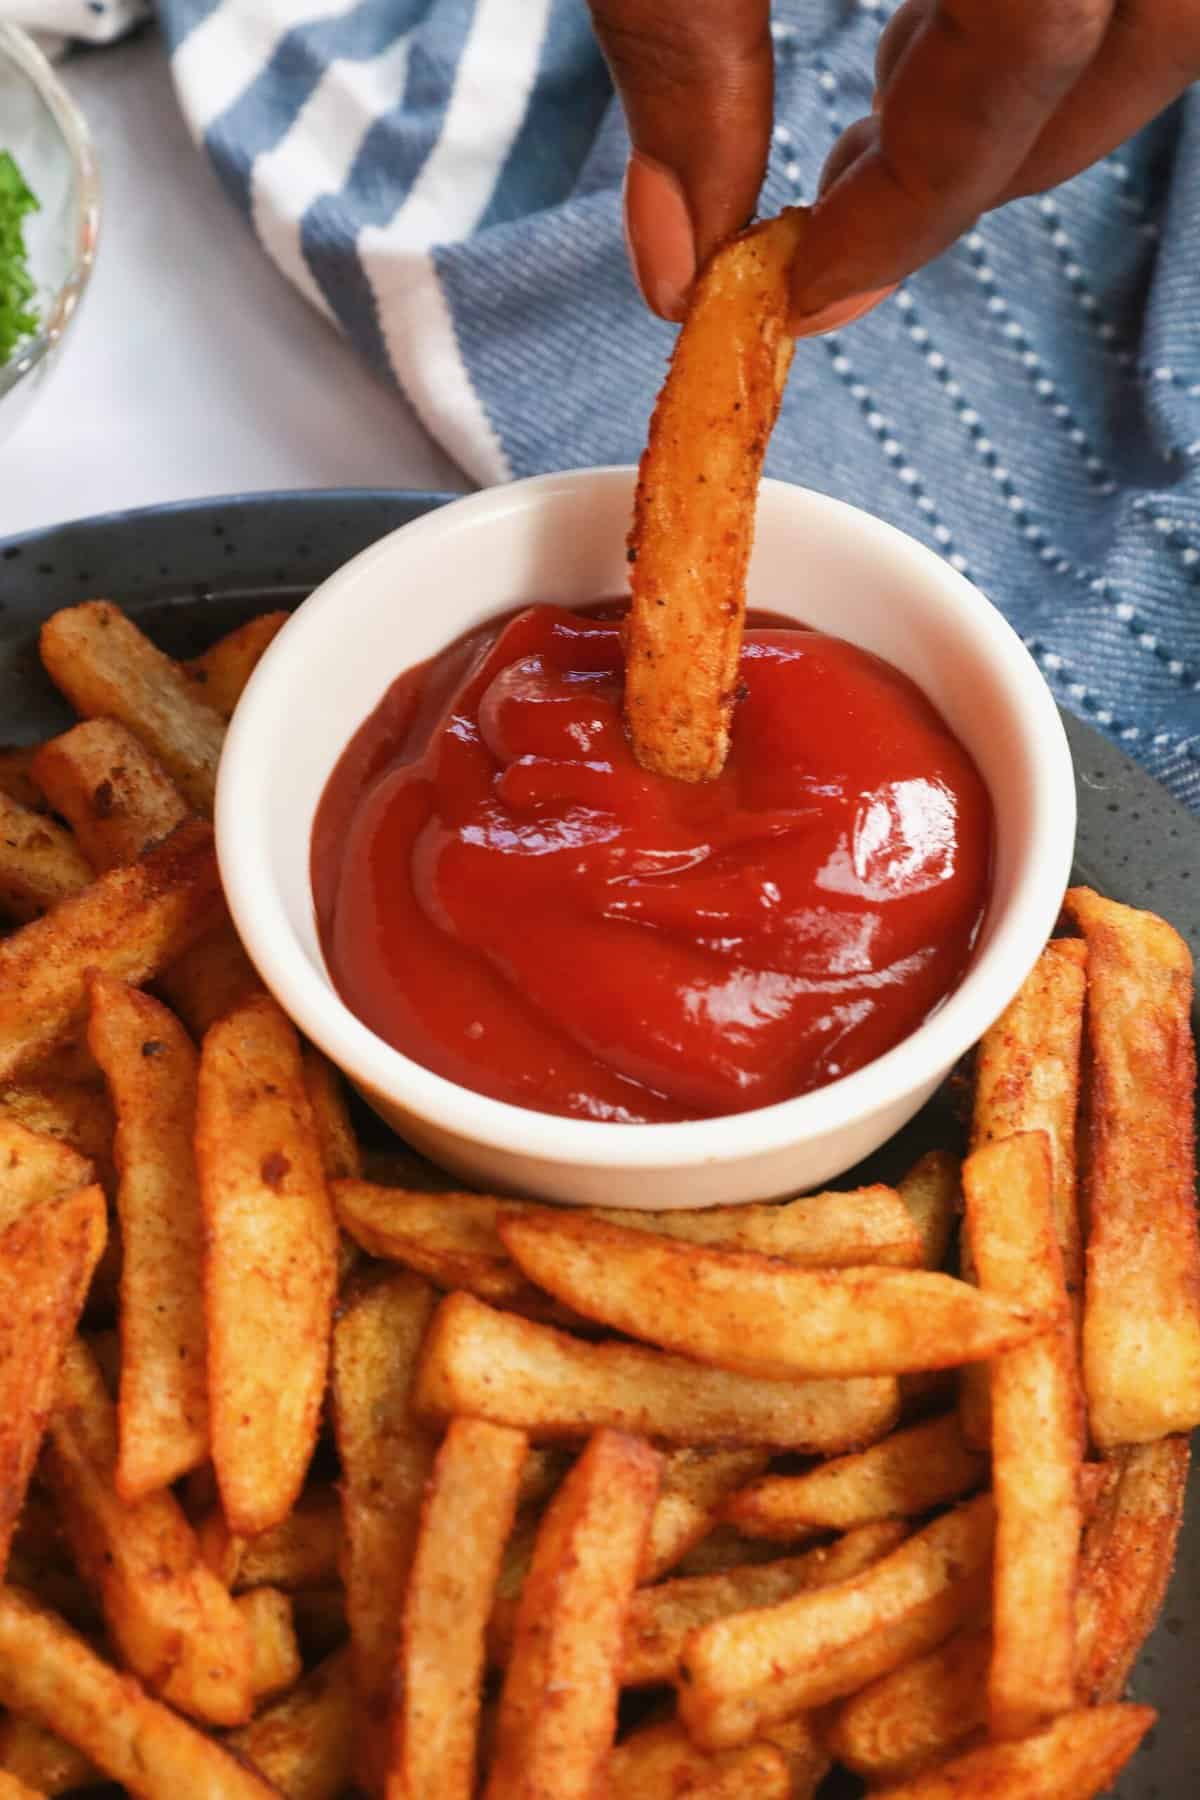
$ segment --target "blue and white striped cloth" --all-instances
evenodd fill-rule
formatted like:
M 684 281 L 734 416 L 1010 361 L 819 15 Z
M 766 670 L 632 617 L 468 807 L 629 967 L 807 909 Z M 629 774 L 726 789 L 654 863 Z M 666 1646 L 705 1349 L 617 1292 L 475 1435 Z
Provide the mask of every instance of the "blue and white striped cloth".
M 673 333 L 643 310 L 625 265 L 619 203 L 626 134 L 580 0 L 159 0 L 182 104 L 229 194 L 280 268 L 411 400 L 435 436 L 477 482 L 638 455 Z M 866 507 L 933 545 L 982 585 L 1018 625 L 1059 697 L 1114 737 L 1200 811 L 1200 91 L 1195 89 L 1130 145 L 1053 194 L 1020 202 L 991 217 L 875 314 L 841 334 L 800 346 L 768 468 Z M 824 156 L 841 128 L 870 107 L 872 55 L 895 0 L 782 0 L 776 9 L 777 121 L 763 210 L 811 194 Z

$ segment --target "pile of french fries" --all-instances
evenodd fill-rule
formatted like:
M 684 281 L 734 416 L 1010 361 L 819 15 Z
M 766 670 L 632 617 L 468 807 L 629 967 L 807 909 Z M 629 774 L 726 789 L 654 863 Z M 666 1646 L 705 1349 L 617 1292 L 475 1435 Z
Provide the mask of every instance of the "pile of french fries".
M 1190 959 L 1169 926 L 1079 888 L 1067 897 L 1064 929 L 977 1052 L 969 1155 L 931 1152 L 900 1182 L 767 1204 L 662 1215 L 554 1208 L 448 1189 L 419 1158 L 360 1145 L 335 1074 L 261 989 L 224 912 L 206 817 L 224 721 L 280 618 L 252 621 L 190 667 L 171 662 L 110 604 L 59 612 L 43 629 L 43 660 L 82 720 L 54 742 L 0 759 L 0 903 L 15 927 L 0 944 L 0 1550 L 0 1796 L 69 1793 L 106 1781 L 151 1800 L 329 1799 L 355 1791 L 392 1800 L 803 1800 L 840 1763 L 895 1800 L 1084 1800 L 1107 1787 L 1154 1717 L 1120 1696 L 1170 1575 L 1200 1389 L 1200 1264 L 1194 1210 Z

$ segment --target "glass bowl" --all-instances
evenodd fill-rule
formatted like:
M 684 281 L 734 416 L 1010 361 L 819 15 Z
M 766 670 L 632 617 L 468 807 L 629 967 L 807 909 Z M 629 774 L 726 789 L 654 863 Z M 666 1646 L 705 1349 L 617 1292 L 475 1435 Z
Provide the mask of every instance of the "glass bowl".
M 0 151 L 10 151 L 40 206 L 24 220 L 26 246 L 36 291 L 33 303 L 39 321 L 35 334 L 19 342 L 0 370 L 0 439 L 9 435 L 20 422 L 41 387 L 85 291 L 96 252 L 100 205 L 99 179 L 95 154 L 86 123 L 44 56 L 24 31 L 0 22 Z

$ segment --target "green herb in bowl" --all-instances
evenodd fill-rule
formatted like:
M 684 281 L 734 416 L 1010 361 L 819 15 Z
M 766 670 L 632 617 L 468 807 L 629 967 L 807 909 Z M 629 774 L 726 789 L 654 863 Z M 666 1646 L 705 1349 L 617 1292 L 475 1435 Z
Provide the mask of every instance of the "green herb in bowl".
M 30 304 L 35 292 L 34 282 L 29 270 L 22 223 L 28 214 L 38 209 L 38 202 L 26 183 L 12 155 L 0 150 L 0 366 L 7 362 L 18 342 L 33 333 L 37 326 L 37 314 Z

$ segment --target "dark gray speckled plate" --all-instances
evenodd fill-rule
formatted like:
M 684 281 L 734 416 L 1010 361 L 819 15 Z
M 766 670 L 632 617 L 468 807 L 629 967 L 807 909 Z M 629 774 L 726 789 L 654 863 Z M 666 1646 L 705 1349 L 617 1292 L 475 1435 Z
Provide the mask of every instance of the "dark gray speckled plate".
M 69 722 L 69 716 L 36 660 L 36 627 L 54 608 L 98 594 L 125 604 L 164 648 L 176 655 L 192 654 L 255 611 L 297 604 L 313 586 L 377 537 L 452 497 L 434 494 L 357 490 L 244 496 L 110 515 L 0 541 L 0 742 L 34 742 Z M 1118 899 L 1158 911 L 1185 934 L 1200 958 L 1200 823 L 1117 749 L 1084 724 L 1066 717 L 1078 778 L 1077 876 Z M 1200 1506 L 1196 1483 L 1166 1609 L 1131 1683 L 1134 1697 L 1157 1706 L 1160 1720 L 1117 1790 L 1120 1800 L 1184 1800 L 1200 1787 Z

